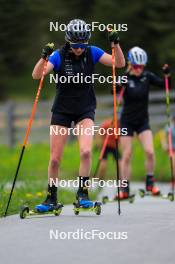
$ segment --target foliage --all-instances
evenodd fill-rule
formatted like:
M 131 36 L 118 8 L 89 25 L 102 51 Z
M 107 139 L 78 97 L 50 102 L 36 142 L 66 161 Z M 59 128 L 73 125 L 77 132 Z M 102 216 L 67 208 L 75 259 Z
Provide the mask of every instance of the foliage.
M 98 21 L 105 24 L 112 23 L 121 23 L 128 24 L 128 32 L 120 32 L 121 40 L 121 44 L 125 54 L 129 48 L 135 45 L 141 46 L 148 51 L 150 69 L 160 73 L 161 65 L 166 62 L 170 63 L 173 67 L 175 57 L 174 46 L 175 46 L 174 15 L 175 2 L 171 0 L 166 1 L 162 0 L 157 1 L 151 0 L 141 1 L 137 0 L 133 1 L 125 0 L 110 0 L 106 1 L 102 0 L 76 0 L 62 1 L 54 0 L 50 1 L 32 0 L 1 0 L 0 21 L 0 41 L 1 45 L 0 66 L 1 75 L 0 84 L 1 90 L 0 99 L 17 97 L 33 96 L 33 92 L 37 84 L 31 80 L 31 74 L 33 66 L 39 58 L 42 46 L 49 41 L 53 41 L 58 45 L 64 44 L 64 32 L 49 32 L 49 22 L 68 23 L 69 19 L 78 18 L 85 19 L 87 22 Z M 107 38 L 107 34 L 96 30 L 92 35 L 92 43 L 108 51 L 110 50 Z M 98 66 L 96 70 L 103 74 L 108 72 L 104 66 Z M 54 93 L 54 89 L 47 89 L 43 96 L 48 97 Z

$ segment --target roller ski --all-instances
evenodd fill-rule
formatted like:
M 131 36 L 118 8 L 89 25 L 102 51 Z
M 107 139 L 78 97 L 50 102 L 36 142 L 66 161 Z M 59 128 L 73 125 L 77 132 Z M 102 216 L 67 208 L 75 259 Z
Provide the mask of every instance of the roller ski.
M 162 194 L 160 191 L 155 194 L 154 193 L 153 191 L 148 191 L 144 189 L 139 189 L 139 194 L 141 198 L 144 198 L 146 196 L 158 197 L 164 199 L 168 199 L 170 201 L 174 201 L 174 197 L 172 192 L 170 192 L 167 194 Z
M 75 215 L 79 215 L 80 212 L 87 212 L 87 211 L 91 212 L 95 212 L 96 215 L 100 215 L 101 213 L 101 203 L 99 202 L 94 202 L 90 201 L 88 194 L 88 190 L 84 188 L 83 192 L 82 190 L 77 192 L 76 199 L 77 200 L 74 204 L 73 202 L 74 208 L 74 213 Z
M 160 189 L 156 186 L 155 187 L 154 181 L 154 177 L 152 176 L 147 176 L 146 181 L 146 185 L 145 189 L 139 189 L 139 194 L 141 198 L 144 198 L 146 196 L 158 197 L 160 198 L 167 199 L 171 201 L 175 200 L 174 199 L 174 197 L 172 193 L 170 192 L 166 195 L 161 193 Z
M 129 180 L 128 182 L 127 180 L 127 186 L 125 187 L 121 187 L 119 193 L 119 197 L 120 201 L 128 201 L 130 203 L 134 203 L 135 199 L 135 194 L 130 194 Z M 113 202 L 118 200 L 118 192 L 114 197 L 113 199 L 109 199 L 108 196 L 104 196 L 102 199 L 102 203 L 105 204 L 109 202 Z
M 48 186 L 48 193 L 46 198 L 44 202 L 38 205 L 36 205 L 34 209 L 30 210 L 29 206 L 22 206 L 20 210 L 20 218 L 23 219 L 27 217 L 27 216 L 42 215 L 46 215 L 44 214 L 59 216 L 62 210 L 63 205 L 59 203 L 57 203 L 57 190 L 55 186 L 52 187 Z
M 61 204 L 45 206 L 42 204 L 38 205 L 33 209 L 31 211 L 29 207 L 24 205 L 24 206 L 21 207 L 20 212 L 20 218 L 23 219 L 29 216 L 39 215 L 43 215 L 47 214 L 48 215 L 52 215 L 59 216 L 62 210 L 63 205 Z
M 122 195 L 120 191 L 119 198 L 120 196 L 120 200 L 121 202 L 124 201 L 128 201 L 130 203 L 134 203 L 135 199 L 135 194 L 130 194 L 126 197 L 123 197 L 123 193 Z M 103 204 L 110 203 L 108 202 L 113 202 L 118 200 L 118 196 L 116 195 L 113 199 L 109 199 L 109 197 L 107 196 L 103 196 L 102 201 Z

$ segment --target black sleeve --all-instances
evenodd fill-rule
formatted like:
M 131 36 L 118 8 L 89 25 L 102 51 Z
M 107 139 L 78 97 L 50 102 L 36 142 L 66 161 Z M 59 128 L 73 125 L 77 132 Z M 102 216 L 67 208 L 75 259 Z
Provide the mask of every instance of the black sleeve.
M 164 86 L 165 82 L 164 84 L 164 79 L 163 79 L 159 77 L 155 74 L 151 72 L 148 72 L 148 75 L 150 80 L 150 84 L 155 85 L 160 87 L 164 87 Z

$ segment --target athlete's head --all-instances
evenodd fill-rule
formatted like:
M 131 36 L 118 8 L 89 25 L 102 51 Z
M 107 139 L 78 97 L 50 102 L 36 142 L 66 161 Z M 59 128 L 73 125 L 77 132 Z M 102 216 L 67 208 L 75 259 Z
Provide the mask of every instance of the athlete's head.
M 88 44 L 88 42 L 91 36 L 91 33 L 89 25 L 84 21 L 79 19 L 73 19 L 75 20 L 71 20 L 67 26 L 67 28 L 65 38 L 66 42 L 68 42 L 72 50 L 75 54 L 75 55 L 80 56 L 84 51 Z
M 139 76 L 143 71 L 145 66 L 146 66 L 148 59 L 147 54 L 144 50 L 139 47 L 133 47 L 133 48 L 129 50 L 128 55 L 128 63 L 130 67 L 130 71 L 137 76 Z

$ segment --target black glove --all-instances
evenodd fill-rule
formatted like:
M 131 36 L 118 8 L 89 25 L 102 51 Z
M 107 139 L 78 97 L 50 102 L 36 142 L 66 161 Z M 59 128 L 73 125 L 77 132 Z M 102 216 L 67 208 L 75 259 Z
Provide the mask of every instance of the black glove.
M 52 53 L 54 49 L 54 43 L 49 43 L 46 45 L 45 46 L 42 51 L 41 56 L 44 60 L 48 59 L 48 58 Z
M 170 68 L 168 64 L 165 64 L 162 68 L 164 74 L 166 75 L 170 75 Z
M 119 35 L 117 31 L 115 30 L 113 30 L 108 33 L 108 37 L 109 41 L 115 43 L 113 44 L 118 44 L 120 39 L 119 40 Z

